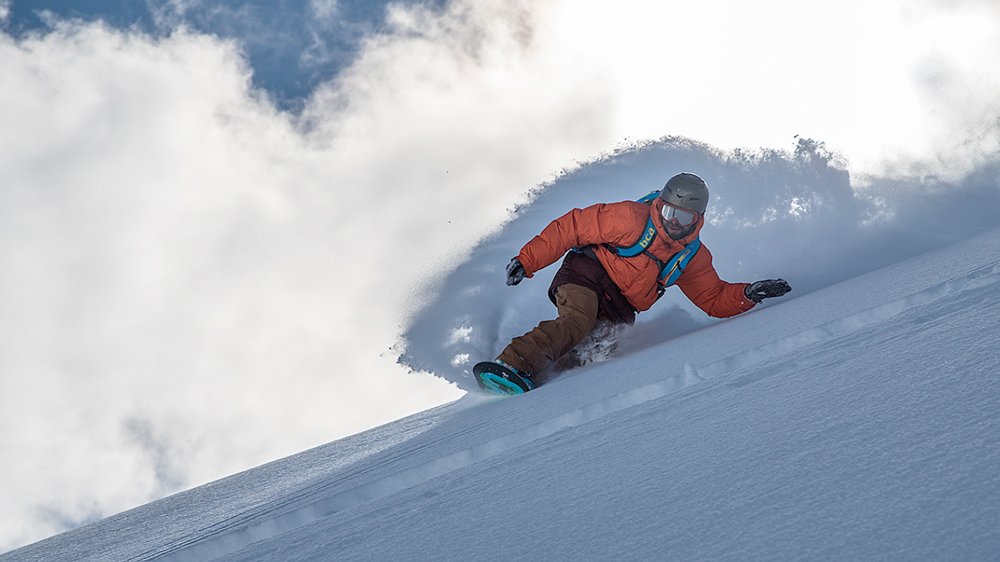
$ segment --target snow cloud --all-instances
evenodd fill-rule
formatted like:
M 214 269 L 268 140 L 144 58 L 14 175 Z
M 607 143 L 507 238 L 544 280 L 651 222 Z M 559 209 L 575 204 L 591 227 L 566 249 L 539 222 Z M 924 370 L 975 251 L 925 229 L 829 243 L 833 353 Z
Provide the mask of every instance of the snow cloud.
M 21 428 L 0 438 L 9 456 L 3 467 L 3 545 L 18 544 L 207 480 L 361 430 L 457 397 L 460 392 L 439 378 L 406 372 L 390 352 L 408 311 L 427 298 L 415 289 L 449 269 L 454 259 L 503 220 L 520 193 L 603 144 L 602 124 L 581 117 L 601 113 L 600 99 L 571 97 L 584 79 L 562 76 L 518 52 L 520 18 L 503 19 L 496 10 L 438 17 L 425 11 L 397 15 L 394 40 L 377 38 L 343 79 L 319 92 L 301 119 L 280 112 L 249 86 L 249 73 L 236 44 L 181 31 L 159 40 L 94 24 L 64 23 L 48 34 L 20 39 L 0 36 L 0 74 L 17 87 L 0 91 L 4 133 L 0 135 L 0 166 L 5 175 L 0 204 L 0 330 L 3 425 Z M 517 78 L 527 71 L 546 88 L 540 95 Z M 418 32 L 423 25 L 434 26 L 433 41 Z
M 1000 102 L 1000 75 L 984 71 L 1000 48 L 995 8 L 984 2 L 943 9 L 932 3 L 877 3 L 851 1 L 821 6 L 786 0 L 766 4 L 727 2 L 705 6 L 694 3 L 627 3 L 580 9 L 567 3 L 553 20 L 573 25 L 551 25 L 571 62 L 601 67 L 602 84 L 612 84 L 615 135 L 625 138 L 656 138 L 666 133 L 691 137 L 721 147 L 788 147 L 794 135 L 821 139 L 845 155 L 855 173 L 931 173 L 957 175 L 997 151 L 997 119 Z
M 456 397 L 460 391 L 433 376 L 404 372 L 390 350 L 416 310 L 436 297 L 442 283 L 481 238 L 498 230 L 531 188 L 618 146 L 678 134 L 725 148 L 794 147 L 795 135 L 823 140 L 856 176 L 869 175 L 870 200 L 901 185 L 878 180 L 887 174 L 963 178 L 974 169 L 983 175 L 997 155 L 1000 76 L 987 72 L 1000 45 L 997 21 L 990 2 L 960 4 L 846 2 L 820 9 L 789 0 L 754 6 L 738 1 L 708 5 L 634 1 L 609 6 L 603 3 L 454 0 L 444 8 L 390 6 L 385 29 L 366 37 L 353 62 L 306 100 L 301 114 L 280 111 L 264 92 L 254 89 L 241 43 L 183 30 L 189 2 L 173 1 L 157 21 L 176 30 L 161 39 L 95 24 L 62 22 L 49 32 L 17 38 L 0 33 L 0 90 L 0 310 L 0 417 L 5 460 L 0 471 L 0 550 L 213 478 L 349 434 Z M 783 206 L 805 217 L 817 204 L 808 192 L 795 191 Z M 344 3 L 315 0 L 311 10 L 331 20 Z M 12 4 L 0 1 L 0 21 Z

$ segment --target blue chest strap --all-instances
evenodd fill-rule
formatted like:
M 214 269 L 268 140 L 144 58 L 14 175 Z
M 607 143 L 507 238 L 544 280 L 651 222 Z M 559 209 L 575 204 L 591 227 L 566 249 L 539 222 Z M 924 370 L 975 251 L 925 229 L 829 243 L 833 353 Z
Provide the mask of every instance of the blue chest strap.
M 608 245 L 611 250 L 619 256 L 624 257 L 634 257 L 645 252 L 656 236 L 657 232 L 651 216 L 647 221 L 642 235 L 636 243 L 629 247 L 619 247 Z
M 661 285 L 661 294 L 663 288 L 673 285 L 681 275 L 688 264 L 701 247 L 700 237 L 695 239 L 682 250 L 665 262 L 662 261 L 647 250 L 655 238 L 657 232 L 651 216 L 647 221 L 642 235 L 636 243 L 628 247 L 618 247 L 610 245 L 605 246 L 618 256 L 629 258 L 644 254 L 657 263 L 660 269 L 659 281 Z
M 681 251 L 676 254 L 662 267 L 659 279 L 661 283 L 664 287 L 668 287 L 674 284 L 681 275 L 689 263 L 701 247 L 700 238 L 696 238 Z

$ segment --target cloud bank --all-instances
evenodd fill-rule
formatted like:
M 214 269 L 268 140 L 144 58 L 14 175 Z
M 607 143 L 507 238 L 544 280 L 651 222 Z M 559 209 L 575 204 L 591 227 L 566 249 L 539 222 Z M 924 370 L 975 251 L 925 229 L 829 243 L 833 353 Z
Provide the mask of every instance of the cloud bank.
M 241 44 L 179 28 L 162 38 L 94 23 L 57 22 L 51 31 L 16 38 L 0 33 L 0 171 L 0 348 L 2 448 L 0 548 L 13 546 L 213 478 L 324 442 L 454 398 L 461 393 L 441 379 L 397 367 L 392 346 L 421 306 L 433 301 L 481 238 L 497 232 L 533 186 L 558 180 L 560 169 L 592 174 L 596 197 L 610 181 L 629 193 L 692 161 L 661 159 L 630 178 L 627 167 L 602 176 L 607 160 L 583 165 L 608 150 L 667 135 L 684 135 L 725 150 L 794 147 L 795 135 L 823 140 L 844 162 L 814 188 L 777 189 L 769 180 L 766 158 L 736 174 L 722 193 L 738 214 L 720 212 L 715 254 L 736 255 L 724 233 L 768 208 L 747 206 L 767 200 L 778 209 L 811 204 L 816 211 L 797 223 L 785 216 L 780 225 L 807 234 L 835 232 L 839 210 L 850 212 L 847 241 L 856 240 L 857 221 L 909 217 L 899 225 L 941 220 L 932 205 L 901 195 L 918 186 L 933 199 L 976 184 L 973 215 L 988 216 L 996 172 L 999 77 L 985 71 L 1000 40 L 989 2 L 942 6 L 935 2 L 871 5 L 858 1 L 816 10 L 788 1 L 753 7 L 738 2 L 696 7 L 656 3 L 503 2 L 453 1 L 443 8 L 391 5 L 384 30 L 365 39 L 352 63 L 305 100 L 302 113 L 283 112 L 253 84 Z M 556 206 L 536 202 L 532 222 L 518 221 L 525 241 Z M 735 273 L 751 275 L 774 263 L 758 255 Z M 929 33 L 938 25 L 959 26 L 962 35 Z M 776 228 L 769 228 L 772 247 L 789 239 Z M 736 184 L 766 191 L 767 198 L 736 191 Z M 814 288 L 833 278 L 824 273 L 809 281 Z M 495 254 L 500 268 L 516 247 Z M 832 240 L 804 237 L 836 251 Z
M 515 79 L 525 63 L 503 55 L 511 29 L 491 23 L 485 34 L 439 43 L 417 36 L 405 14 L 398 14 L 400 40 L 376 38 L 349 74 L 316 95 L 303 117 L 281 113 L 249 85 L 249 72 L 235 44 L 182 30 L 161 40 L 92 24 L 63 23 L 49 33 L 22 39 L 0 38 L 0 75 L 17 88 L 3 88 L 0 169 L 4 169 L 0 224 L 0 340 L 4 386 L 2 415 L 4 434 L 2 545 L 16 545 L 213 478 L 358 431 L 460 396 L 457 389 L 430 375 L 413 375 L 395 364 L 391 350 L 407 311 L 424 298 L 413 286 L 448 269 L 455 255 L 507 217 L 510 205 L 529 187 L 602 144 L 600 123 L 578 122 L 581 115 L 601 113 L 599 104 L 587 97 L 563 103 L 574 84 L 551 77 L 546 98 Z M 469 16 L 457 15 L 436 33 L 446 36 Z M 502 67 L 464 77 L 472 68 Z

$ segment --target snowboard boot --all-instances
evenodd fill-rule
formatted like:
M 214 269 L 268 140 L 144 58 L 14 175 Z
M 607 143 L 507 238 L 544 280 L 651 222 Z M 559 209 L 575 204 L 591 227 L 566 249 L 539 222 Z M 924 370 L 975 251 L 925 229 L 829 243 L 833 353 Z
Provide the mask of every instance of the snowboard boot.
M 535 386 L 533 377 L 529 373 L 522 371 L 507 363 L 498 358 L 495 361 L 495 363 L 510 370 L 511 371 L 523 380 L 527 381 L 531 385 L 533 390 Z

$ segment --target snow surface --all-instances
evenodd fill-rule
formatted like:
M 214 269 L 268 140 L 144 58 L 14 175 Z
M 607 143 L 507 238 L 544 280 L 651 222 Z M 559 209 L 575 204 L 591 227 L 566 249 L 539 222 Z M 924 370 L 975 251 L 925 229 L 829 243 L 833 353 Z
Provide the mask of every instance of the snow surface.
M 1000 231 L 994 231 L 806 294 L 798 293 L 736 318 L 697 326 L 668 340 L 626 348 L 613 360 L 577 368 L 522 397 L 497 398 L 471 393 L 453 403 L 134 509 L 6 554 L 2 560 L 162 560 L 659 559 L 997 559 L 1000 552 Z M 470 322 L 436 347 L 440 353 L 483 332 L 499 333 L 513 328 L 489 324 Z M 429 339 L 411 344 L 410 356 L 432 357 Z M 442 359 L 461 385 L 462 362 Z

